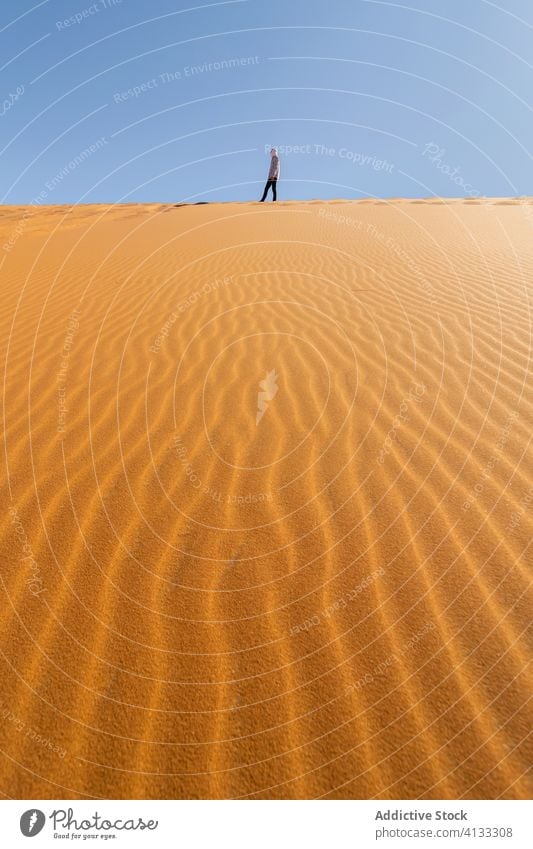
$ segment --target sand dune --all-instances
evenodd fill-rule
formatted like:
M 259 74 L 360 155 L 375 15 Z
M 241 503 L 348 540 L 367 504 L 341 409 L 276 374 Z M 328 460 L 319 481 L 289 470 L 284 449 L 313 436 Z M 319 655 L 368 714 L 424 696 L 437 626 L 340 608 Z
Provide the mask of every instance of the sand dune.
M 533 485 L 530 444 L 532 419 L 531 328 L 533 201 L 519 199 L 393 201 L 3 208 L 0 217 L 3 308 L 0 314 L 4 385 L 4 508 L 0 515 L 2 570 L 0 737 L 2 794 L 16 798 L 318 798 L 520 798 L 530 795 L 528 639 Z

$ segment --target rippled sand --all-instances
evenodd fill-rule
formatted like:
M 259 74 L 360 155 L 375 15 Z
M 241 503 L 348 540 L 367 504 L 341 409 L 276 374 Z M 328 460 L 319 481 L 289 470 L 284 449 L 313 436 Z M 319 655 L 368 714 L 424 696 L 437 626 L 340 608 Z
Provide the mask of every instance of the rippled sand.
M 529 200 L 399 200 L 358 202 L 2 208 L 0 214 L 1 334 L 4 380 L 3 508 L 0 514 L 2 573 L 0 733 L 1 791 L 6 797 L 521 798 L 531 794 L 527 666 L 531 597 L 528 592 L 533 503 L 531 337 L 533 210 Z

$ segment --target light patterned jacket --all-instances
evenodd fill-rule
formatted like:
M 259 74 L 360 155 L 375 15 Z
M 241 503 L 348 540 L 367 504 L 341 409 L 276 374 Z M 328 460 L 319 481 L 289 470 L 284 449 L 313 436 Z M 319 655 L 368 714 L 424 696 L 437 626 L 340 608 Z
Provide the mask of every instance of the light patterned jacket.
M 280 162 L 279 157 L 277 154 L 273 156 L 272 155 L 270 167 L 268 175 L 268 180 L 275 180 L 279 179 L 280 171 Z

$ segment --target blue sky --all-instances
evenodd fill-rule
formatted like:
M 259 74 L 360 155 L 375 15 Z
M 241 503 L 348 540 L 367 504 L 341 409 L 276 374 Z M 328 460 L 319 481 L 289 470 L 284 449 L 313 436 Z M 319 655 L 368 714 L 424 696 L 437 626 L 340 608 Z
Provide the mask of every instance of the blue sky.
M 178 202 L 257 199 L 269 169 L 265 150 L 274 144 L 282 148 L 281 198 L 473 196 L 533 195 L 532 143 L 533 139 L 533 3 L 529 0 L 406 0 L 405 4 L 372 0 L 241 0 L 223 3 L 201 3 L 196 0 L 94 0 L 22 0 L 2 4 L 0 15 L 2 102 L 0 124 L 2 203 Z

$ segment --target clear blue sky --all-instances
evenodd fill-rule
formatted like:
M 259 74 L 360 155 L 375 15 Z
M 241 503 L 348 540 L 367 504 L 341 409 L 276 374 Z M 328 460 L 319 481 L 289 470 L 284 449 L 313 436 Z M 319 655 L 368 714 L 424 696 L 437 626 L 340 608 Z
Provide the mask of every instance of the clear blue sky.
M 2 3 L 0 14 L 2 101 L 0 120 L 2 203 L 175 202 L 255 199 L 263 188 L 268 166 L 264 148 L 274 144 L 282 148 L 281 198 L 533 195 L 532 145 L 533 141 L 533 2 L 529 0 L 406 0 L 405 4 L 372 0 L 246 0 L 212 3 L 184 0 L 20 0 Z

